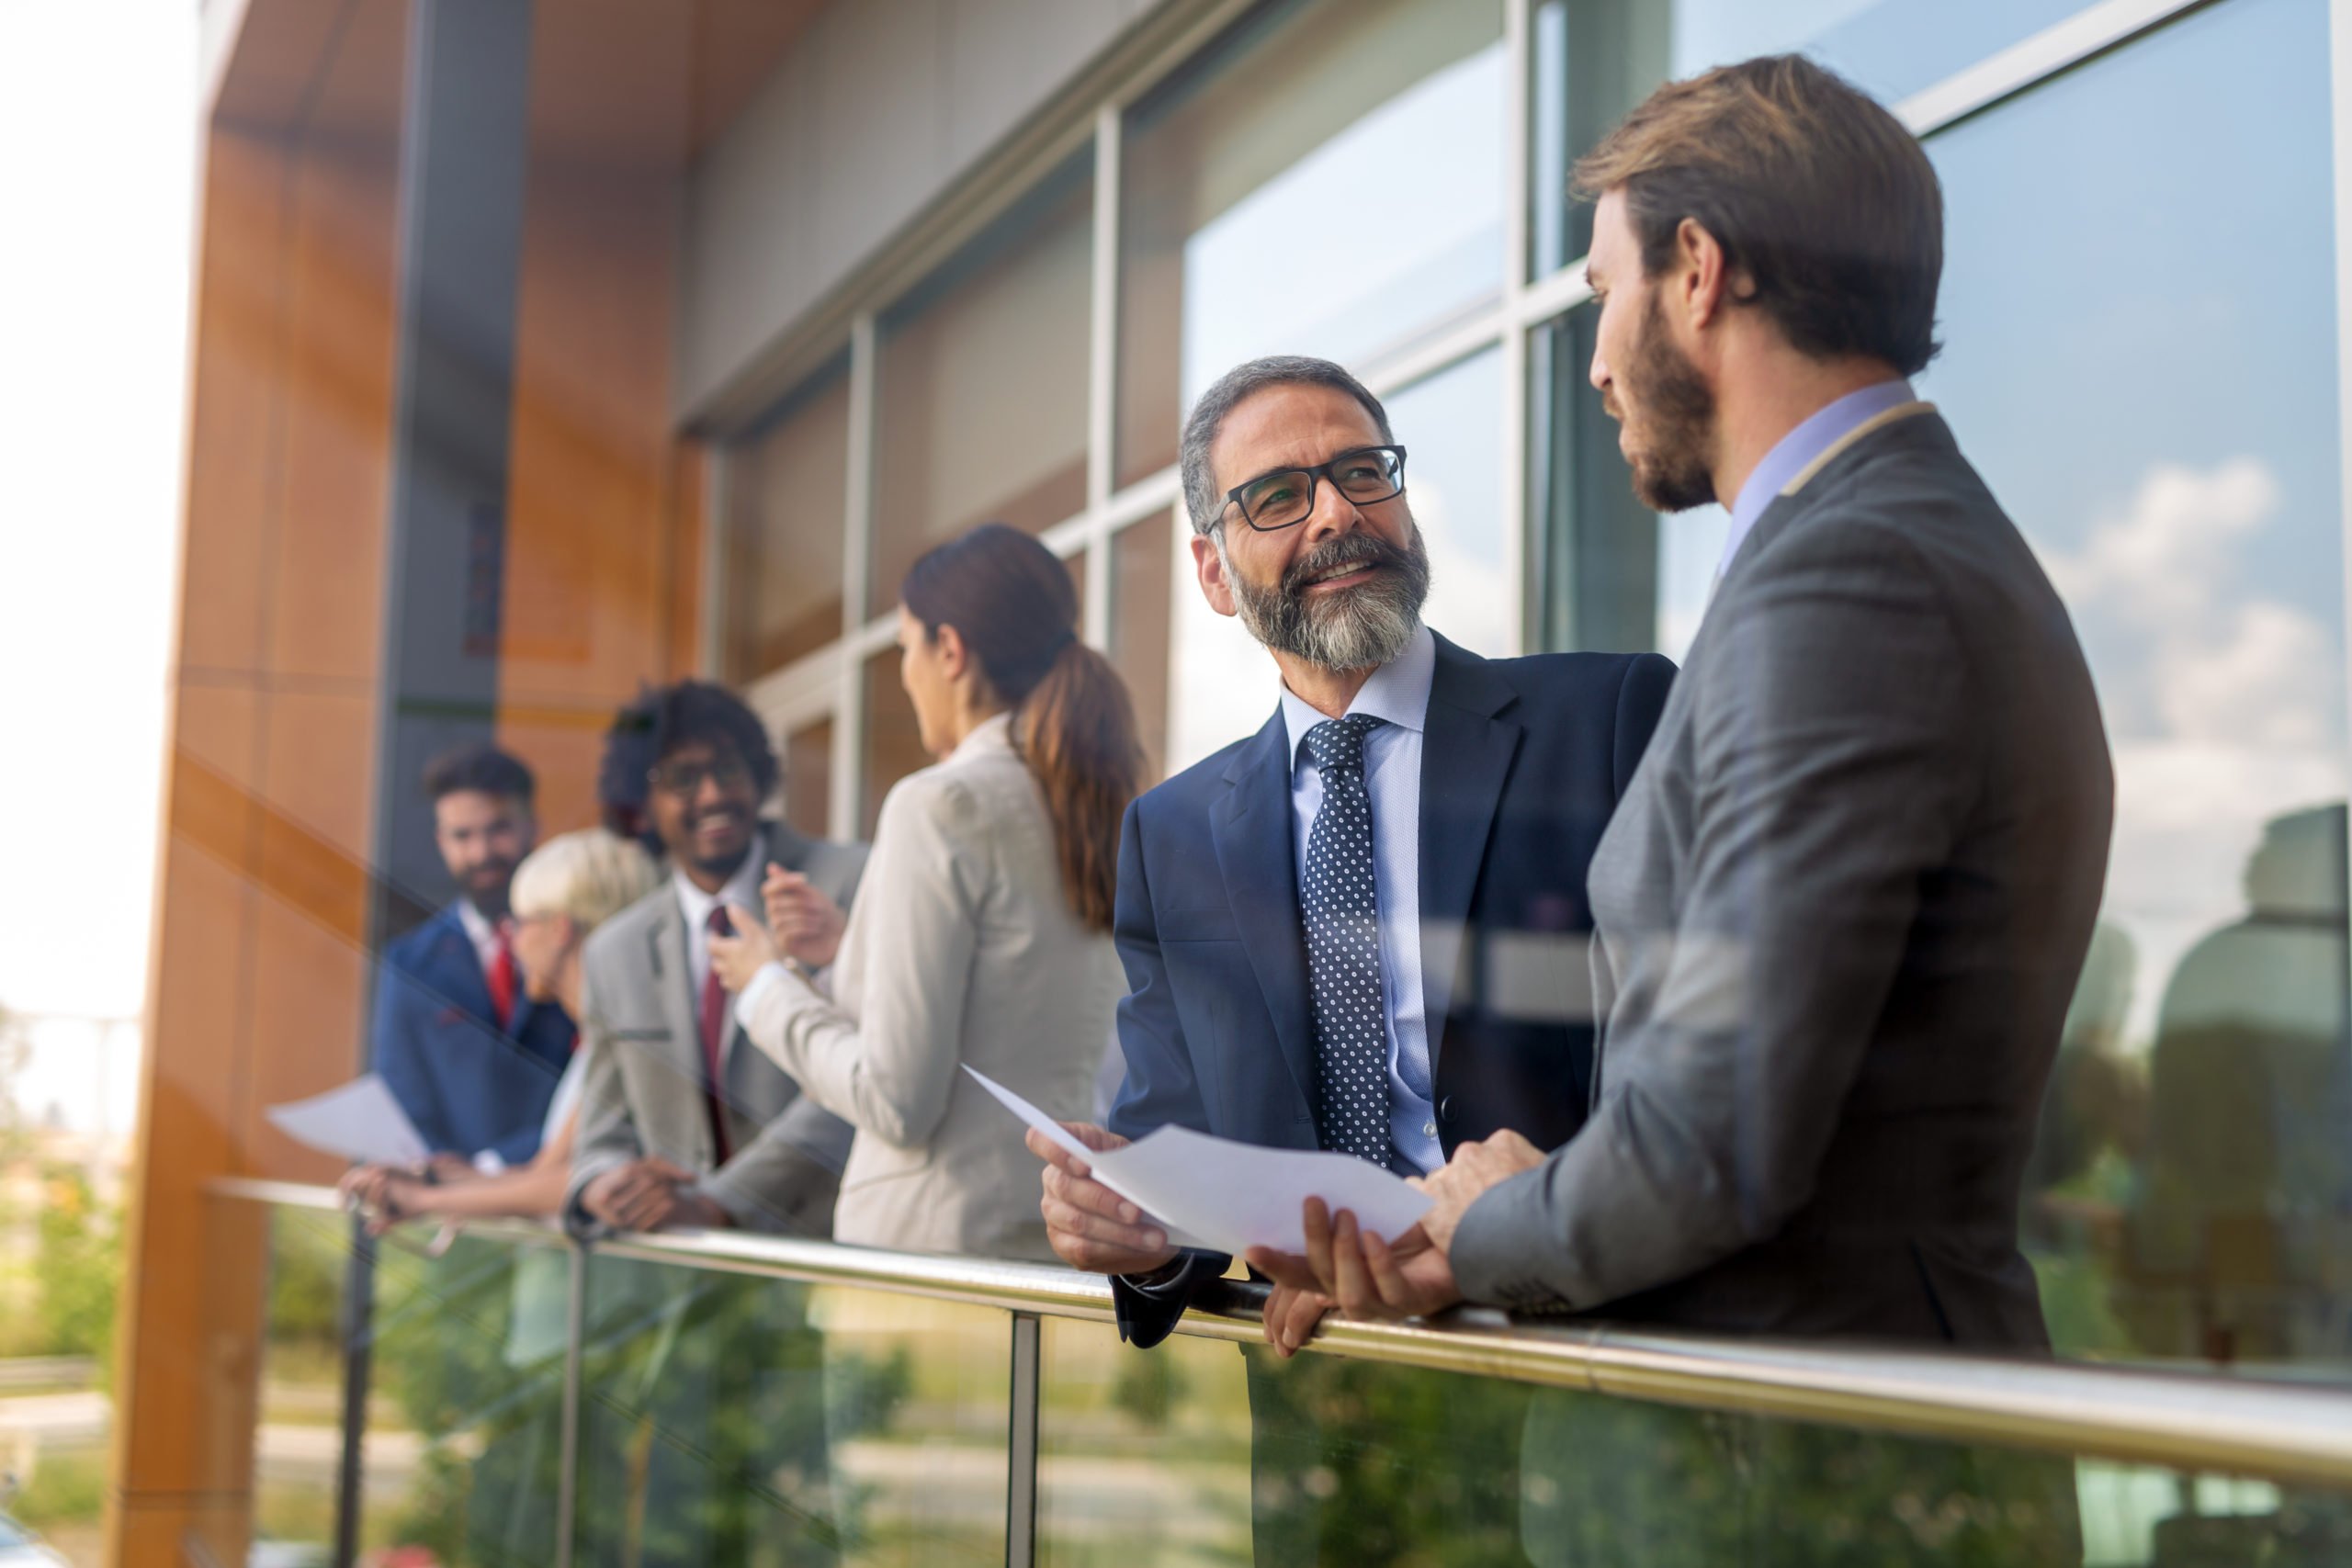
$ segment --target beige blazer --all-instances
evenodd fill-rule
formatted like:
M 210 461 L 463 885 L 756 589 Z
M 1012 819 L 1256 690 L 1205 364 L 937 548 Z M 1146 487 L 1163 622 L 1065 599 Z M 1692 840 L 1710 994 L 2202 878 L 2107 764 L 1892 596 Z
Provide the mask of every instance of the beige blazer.
M 977 728 L 946 761 L 904 779 L 889 793 L 826 995 L 783 967 L 771 967 L 745 991 L 738 1014 L 747 1038 L 800 1084 L 805 1094 L 856 1128 L 834 1219 L 835 1240 L 909 1250 L 1050 1259 L 1038 1206 L 1037 1161 L 1023 1147 L 1022 1124 L 959 1069 L 967 1062 L 1064 1120 L 1090 1116 L 1093 1080 L 1125 985 L 1110 937 L 1080 923 L 1062 892 L 1050 818 L 1034 777 L 1011 745 L 1008 719 L 1000 716 Z

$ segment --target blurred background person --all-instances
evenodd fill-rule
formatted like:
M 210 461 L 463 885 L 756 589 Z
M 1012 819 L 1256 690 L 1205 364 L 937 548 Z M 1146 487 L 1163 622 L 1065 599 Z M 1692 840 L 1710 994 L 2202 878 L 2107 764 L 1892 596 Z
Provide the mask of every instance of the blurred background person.
M 1110 936 L 1120 821 L 1136 789 L 1142 756 L 1128 692 L 1107 660 L 1079 640 L 1077 600 L 1067 568 L 1032 536 L 992 523 L 930 550 L 907 574 L 898 615 L 902 682 L 916 711 L 922 747 L 940 761 L 895 784 L 882 807 L 870 871 L 829 978 L 779 963 L 776 941 L 741 919 L 737 937 L 711 939 L 717 972 L 742 993 L 737 1010 L 748 1037 L 856 1132 L 835 1215 L 834 1239 L 900 1249 L 1051 1258 L 1020 1123 L 958 1067 L 967 1062 L 1060 1118 L 1083 1118 L 1125 980 Z M 777 932 L 825 923 L 812 887 L 773 874 L 765 886 L 769 926 Z
M 2342 1357 L 2352 1341 L 2352 954 L 2346 945 L 2346 807 L 2336 801 L 2270 819 L 2245 870 L 2245 916 L 2202 937 L 2179 961 L 2164 993 L 2149 1062 L 2149 1141 L 2129 1224 L 2129 1282 L 2120 1303 L 2143 1349 L 2165 1356 L 2200 1356 L 2219 1363 Z
M 576 1041 L 572 1018 L 558 1001 L 536 1001 L 525 991 L 514 946 L 509 903 L 511 879 L 536 840 L 533 774 L 521 761 L 493 747 L 477 744 L 450 751 L 430 762 L 423 779 L 434 810 L 436 844 L 459 896 L 424 923 L 387 945 L 375 1005 L 372 1036 L 373 1064 L 432 1150 L 459 1157 L 436 1161 L 436 1168 L 451 1172 L 478 1158 L 492 1168 L 526 1163 L 538 1152 L 550 1099 Z
M 511 891 L 514 944 L 528 998 L 581 1016 L 582 951 L 589 934 L 608 919 L 652 893 L 660 884 L 660 869 L 639 844 L 599 828 L 560 835 L 534 851 L 514 871 Z M 558 1081 L 548 1107 L 539 1151 L 528 1163 L 492 1174 L 417 1171 L 385 1166 L 358 1167 L 344 1181 L 345 1190 L 371 1211 L 371 1232 L 415 1216 L 550 1216 L 560 1213 L 570 1179 L 585 1055 L 575 1051 Z
M 647 812 L 669 855 L 670 881 L 598 931 L 582 955 L 582 1005 L 590 1021 L 582 1115 L 566 1214 L 582 1227 L 733 1226 L 826 1235 L 850 1131 L 759 1051 L 741 1050 L 730 997 L 711 971 L 709 940 L 735 908 L 757 911 L 764 873 L 823 894 L 798 911 L 818 923 L 785 934 L 786 952 L 814 967 L 829 964 L 866 858 L 864 846 L 811 840 L 758 814 L 780 783 L 780 765 L 762 721 L 739 697 L 717 684 L 687 680 L 651 694 L 652 755 Z

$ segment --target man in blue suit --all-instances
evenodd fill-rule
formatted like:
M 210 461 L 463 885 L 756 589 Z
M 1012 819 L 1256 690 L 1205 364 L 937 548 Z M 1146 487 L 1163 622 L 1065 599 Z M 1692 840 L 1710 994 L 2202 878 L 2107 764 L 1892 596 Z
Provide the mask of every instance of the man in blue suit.
M 436 843 L 461 896 L 423 924 L 388 945 L 375 1000 L 373 1063 L 431 1148 L 474 1163 L 488 1155 L 507 1165 L 526 1163 L 537 1151 L 553 1090 L 574 1045 L 575 1026 L 559 1004 L 532 1001 L 522 983 L 511 943 L 507 893 L 515 867 L 535 844 L 534 778 L 523 762 L 490 746 L 470 746 L 442 756 L 429 765 L 424 781 L 435 812 Z
M 1378 400 L 1336 364 L 1284 355 L 1243 364 L 1205 392 L 1189 420 L 1180 452 L 1198 578 L 1209 603 L 1267 647 L 1280 672 L 1277 707 L 1263 728 L 1141 796 L 1125 821 L 1114 934 L 1132 988 L 1118 1015 L 1127 1075 L 1106 1129 L 1079 1129 L 1091 1146 L 1107 1149 L 1170 1123 L 1263 1145 L 1347 1150 L 1409 1175 L 1439 1168 L 1457 1145 L 1509 1127 L 1545 1148 L 1560 1146 L 1583 1123 L 1593 1062 L 1585 868 L 1660 714 L 1674 668 L 1658 655 L 1568 654 L 1487 661 L 1420 625 L 1429 566 L 1405 490 L 1404 457 Z M 1172 1249 L 1162 1233 L 1035 1134 L 1030 1145 L 1048 1160 L 1042 1205 L 1057 1251 L 1074 1266 L 1114 1274 L 1122 1333 L 1148 1346 L 1171 1330 L 1193 1281 L 1224 1272 L 1229 1259 Z M 1287 1355 L 1330 1305 L 1314 1292 L 1280 1286 L 1266 1310 L 1267 1338 Z

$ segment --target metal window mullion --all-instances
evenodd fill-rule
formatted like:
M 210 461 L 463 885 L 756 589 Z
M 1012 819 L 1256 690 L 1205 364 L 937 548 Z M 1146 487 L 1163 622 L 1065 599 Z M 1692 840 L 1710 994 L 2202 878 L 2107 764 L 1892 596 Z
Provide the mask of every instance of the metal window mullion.
M 842 570 L 843 626 L 863 627 L 869 590 L 873 515 L 874 439 L 876 412 L 877 328 L 871 311 L 860 314 L 852 325 Z M 857 838 L 863 826 L 859 802 L 864 774 L 863 744 L 865 722 L 863 683 L 864 661 L 854 637 L 844 637 L 838 672 L 836 737 L 831 759 L 829 827 L 832 838 L 844 840 Z
M 1081 630 L 1086 642 L 1099 650 L 1108 649 L 1111 629 L 1109 534 L 1098 526 L 1114 483 L 1118 358 L 1117 348 L 1123 115 L 1116 104 L 1106 103 L 1097 110 L 1094 134 L 1095 173 L 1090 324 L 1087 518 L 1091 531 L 1084 565 L 1085 591 Z
M 2329 16 L 2333 158 L 2335 176 L 2335 214 L 2338 367 L 2339 467 L 2342 471 L 2346 456 L 2352 455 L 2352 0 L 2330 0 Z M 2346 606 L 2352 606 L 2352 486 L 2339 478 L 2339 539 Z M 2344 652 L 2347 705 L 2352 706 L 2352 639 Z
M 1506 119 L 1502 361 L 1504 407 L 1500 436 L 1501 501 L 1506 602 L 1510 607 L 1506 651 L 1516 656 L 1531 644 L 1526 576 L 1529 558 L 1527 486 L 1530 446 L 1527 439 L 1526 330 L 1520 322 L 1520 303 L 1526 283 L 1532 177 L 1531 139 L 1532 57 L 1530 0 L 1505 0 Z

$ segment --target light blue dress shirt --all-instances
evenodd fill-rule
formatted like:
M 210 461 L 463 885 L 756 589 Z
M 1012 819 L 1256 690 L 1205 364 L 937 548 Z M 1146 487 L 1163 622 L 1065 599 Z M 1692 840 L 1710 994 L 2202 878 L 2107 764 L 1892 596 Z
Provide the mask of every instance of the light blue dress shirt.
M 1859 425 L 1892 409 L 1917 400 L 1907 380 L 1894 379 L 1864 388 L 1826 404 L 1788 433 L 1768 452 L 1745 482 L 1731 511 L 1731 523 L 1716 576 L 1718 583 L 1727 574 L 1738 549 L 1768 506 L 1795 477 Z
M 1425 724 L 1434 671 L 1434 639 L 1423 626 L 1396 658 L 1373 673 L 1346 711 L 1375 716 L 1386 722 L 1365 737 L 1365 775 L 1373 819 L 1374 874 L 1388 1065 L 1391 1141 L 1399 1154 L 1425 1173 L 1445 1163 L 1433 1113 L 1429 1021 L 1445 1017 L 1445 980 L 1425 987 L 1422 966 L 1419 872 L 1419 795 Z M 1303 895 L 1309 834 L 1324 793 L 1319 770 L 1303 746 L 1306 734 L 1327 717 L 1283 686 L 1281 700 L 1293 764 L 1295 873 Z

